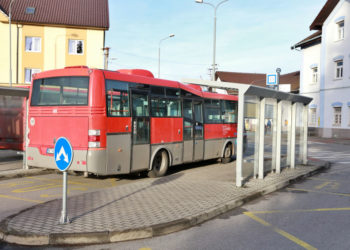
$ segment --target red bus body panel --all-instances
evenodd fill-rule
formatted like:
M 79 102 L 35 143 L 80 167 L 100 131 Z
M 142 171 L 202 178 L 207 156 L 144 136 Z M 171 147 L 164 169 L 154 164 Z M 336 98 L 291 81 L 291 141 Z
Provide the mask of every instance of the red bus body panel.
M 131 133 L 131 117 L 108 117 L 107 120 L 107 133 Z
M 214 139 L 227 138 L 231 138 L 236 137 L 237 133 L 237 124 L 205 124 L 204 127 L 204 139 L 207 140 Z
M 181 142 L 183 138 L 183 119 L 181 118 L 151 118 L 151 144 L 169 143 L 176 142 Z

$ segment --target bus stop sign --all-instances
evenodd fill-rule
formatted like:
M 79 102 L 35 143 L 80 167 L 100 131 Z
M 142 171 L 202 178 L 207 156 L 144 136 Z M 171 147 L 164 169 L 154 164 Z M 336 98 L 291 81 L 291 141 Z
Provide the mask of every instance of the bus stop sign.
M 54 153 L 55 162 L 57 166 L 60 171 L 66 171 L 69 167 L 71 164 L 73 156 L 73 151 L 70 143 L 66 138 L 62 137 L 60 137 L 56 142 L 55 144 Z

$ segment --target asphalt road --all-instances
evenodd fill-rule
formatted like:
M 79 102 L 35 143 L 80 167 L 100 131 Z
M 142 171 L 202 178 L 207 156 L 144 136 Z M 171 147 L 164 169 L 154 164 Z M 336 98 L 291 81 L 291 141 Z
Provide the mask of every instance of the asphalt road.
M 332 168 L 328 171 L 312 177 L 304 181 L 249 203 L 233 211 L 208 222 L 187 230 L 165 236 L 142 240 L 102 245 L 96 245 L 81 247 L 51 247 L 51 249 L 140 249 L 144 250 L 155 249 L 304 249 L 350 249 L 350 222 L 349 218 L 350 212 L 350 189 L 348 182 L 350 175 L 350 145 L 317 143 L 310 143 L 309 156 L 333 162 Z M 36 204 L 32 201 L 44 201 L 57 198 L 60 193 L 61 175 L 54 174 L 1 182 L 0 202 L 5 205 L 0 207 L 0 218 L 16 211 Z M 70 176 L 71 195 L 81 192 L 88 192 L 101 188 L 107 188 L 114 185 L 121 185 L 129 182 L 139 180 L 139 178 L 122 179 L 109 178 L 103 179 L 86 179 L 82 177 Z M 29 248 L 0 243 L 0 249 L 27 249 Z M 8 194 L 12 197 L 1 197 Z M 29 249 L 38 249 L 37 246 Z M 179 171 L 184 171 L 180 167 Z
M 184 231 L 160 237 L 135 241 L 112 244 L 70 248 L 74 249 L 158 249 L 282 249 L 350 249 L 350 199 L 350 187 L 349 183 L 350 175 L 350 145 L 315 143 L 310 143 L 309 156 L 333 162 L 332 168 L 328 171 L 312 177 L 292 186 L 249 203 L 233 211 L 201 225 Z

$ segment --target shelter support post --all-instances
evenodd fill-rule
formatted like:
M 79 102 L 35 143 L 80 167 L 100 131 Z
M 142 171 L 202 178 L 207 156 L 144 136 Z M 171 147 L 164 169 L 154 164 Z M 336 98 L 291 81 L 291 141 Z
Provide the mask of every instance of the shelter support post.
M 295 168 L 295 164 L 296 140 L 296 113 L 297 103 L 292 103 L 292 107 L 291 128 L 291 142 L 290 159 L 291 159 L 290 166 L 293 170 Z
M 259 124 L 259 167 L 259 179 L 263 179 L 264 177 L 264 152 L 265 144 L 264 146 L 265 127 L 265 109 L 266 99 L 264 98 L 260 100 L 260 107 Z
M 308 105 L 304 105 L 303 108 L 303 142 L 302 154 L 302 161 L 304 165 L 307 165 L 308 161 L 307 162 L 308 156 L 308 120 Z
M 277 105 L 277 117 L 276 136 L 276 173 L 280 173 L 281 169 L 281 143 L 282 125 L 282 101 L 279 101 Z
M 29 142 L 28 140 L 29 126 L 29 98 L 24 97 L 26 98 L 26 109 L 25 120 L 25 124 L 24 128 L 25 130 L 23 134 L 24 134 L 24 142 L 23 159 L 23 169 L 24 169 L 28 170 L 29 168 L 28 164 L 27 157 L 26 153 Z
M 260 118 L 260 100 L 255 106 L 255 112 L 257 121 L 255 126 L 254 145 L 254 178 L 256 178 L 258 177 L 259 167 L 259 147 L 260 129 L 260 122 L 259 124 Z
M 238 109 L 238 119 L 239 123 L 238 121 L 237 142 L 237 152 L 236 157 L 237 155 L 236 162 L 236 186 L 241 188 L 243 179 L 242 173 L 243 157 L 243 140 L 244 112 L 244 102 L 245 104 L 244 97 L 244 92 L 240 90 L 239 89 Z
M 278 113 L 277 104 L 277 100 L 274 100 L 273 103 L 273 108 L 272 133 L 272 159 L 271 168 L 271 172 L 274 172 L 276 169 L 276 164 L 277 140 L 277 111 Z
M 291 139 L 292 121 L 292 108 L 291 103 L 289 103 L 285 105 L 287 112 L 287 156 L 286 166 L 290 167 L 291 165 Z

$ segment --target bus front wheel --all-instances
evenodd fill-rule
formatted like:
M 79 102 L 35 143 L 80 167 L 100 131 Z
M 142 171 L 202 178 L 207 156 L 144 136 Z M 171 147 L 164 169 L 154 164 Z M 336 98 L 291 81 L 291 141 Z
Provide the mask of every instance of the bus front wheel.
M 165 175 L 167 171 L 169 163 L 169 160 L 167 152 L 164 150 L 158 151 L 154 158 L 152 164 L 152 169 L 148 172 L 148 176 L 152 178 L 160 177 Z
M 221 162 L 225 164 L 230 162 L 231 161 L 232 153 L 232 144 L 228 143 L 230 144 L 227 144 L 225 148 L 223 157 L 221 158 Z

